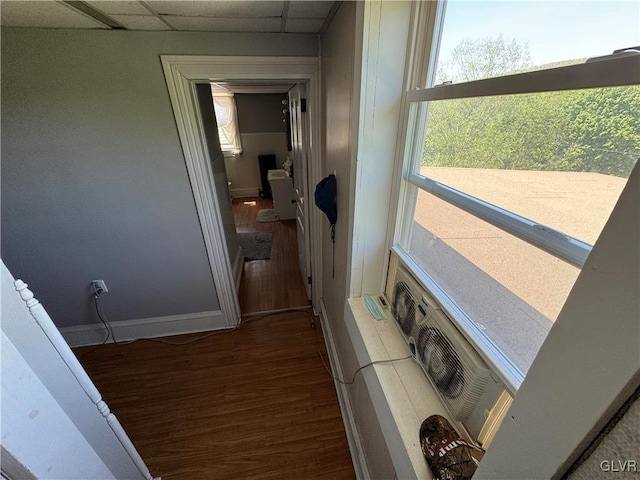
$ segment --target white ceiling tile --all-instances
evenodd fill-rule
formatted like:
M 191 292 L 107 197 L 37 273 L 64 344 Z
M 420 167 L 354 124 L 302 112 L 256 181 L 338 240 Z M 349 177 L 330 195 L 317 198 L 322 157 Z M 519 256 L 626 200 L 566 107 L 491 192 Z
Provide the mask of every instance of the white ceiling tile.
M 109 15 L 115 14 L 138 15 L 151 15 L 153 14 L 138 1 L 117 1 L 95 0 L 93 1 L 87 1 L 86 3 L 100 11 Z
M 283 1 L 150 1 L 146 3 L 153 9 L 159 13 L 165 15 L 196 16 L 245 18 L 254 17 L 278 17 L 282 16 L 283 8 Z
M 170 30 L 172 29 L 157 17 L 153 16 L 125 15 L 110 15 L 113 19 L 129 30 L 152 30 L 156 31 L 163 30 Z
M 215 31 L 238 32 L 280 32 L 281 18 L 227 18 L 195 17 L 163 16 L 164 20 L 177 30 L 190 31 Z
M 1 6 L 0 15 L 0 24 L 3 26 L 26 27 L 57 28 L 76 28 L 80 29 L 95 28 L 108 28 L 107 26 L 78 12 L 63 4 L 51 1 L 3 1 Z
M 315 33 L 319 32 L 324 23 L 324 19 L 297 19 L 287 18 L 285 26 L 285 32 L 294 33 Z
M 335 2 L 333 1 L 316 1 L 294 0 L 289 2 L 288 18 L 326 18 Z

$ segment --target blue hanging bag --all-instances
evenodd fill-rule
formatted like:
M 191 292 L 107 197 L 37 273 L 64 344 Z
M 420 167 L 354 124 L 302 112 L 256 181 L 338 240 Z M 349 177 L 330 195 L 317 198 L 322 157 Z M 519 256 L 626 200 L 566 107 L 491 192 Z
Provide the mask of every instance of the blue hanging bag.
M 326 214 L 330 224 L 333 228 L 335 226 L 337 219 L 337 205 L 336 201 L 337 197 L 337 184 L 335 175 L 331 174 L 319 182 L 315 190 L 315 202 L 317 207 Z

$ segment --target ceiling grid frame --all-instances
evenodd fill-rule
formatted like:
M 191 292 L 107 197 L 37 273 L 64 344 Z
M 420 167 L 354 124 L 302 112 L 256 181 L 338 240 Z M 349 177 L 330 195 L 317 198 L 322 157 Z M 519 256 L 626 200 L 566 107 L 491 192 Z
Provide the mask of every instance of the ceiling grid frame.
M 267 33 L 304 33 L 315 34 L 322 33 L 340 5 L 341 1 L 305 0 L 265 1 L 240 0 L 231 2 L 218 0 L 202 1 L 160 1 L 154 0 L 118 1 L 93 0 L 73 1 L 43 0 L 39 1 L 21 1 L 3 2 L 0 14 L 0 24 L 4 27 L 94 29 L 111 29 L 137 31 L 165 31 Z

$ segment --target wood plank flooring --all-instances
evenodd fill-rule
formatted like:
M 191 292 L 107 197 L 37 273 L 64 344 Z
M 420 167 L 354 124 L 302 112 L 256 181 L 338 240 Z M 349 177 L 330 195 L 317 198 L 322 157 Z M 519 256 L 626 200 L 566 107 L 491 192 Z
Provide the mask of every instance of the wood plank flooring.
M 308 314 L 299 311 L 276 314 L 248 321 L 235 330 L 216 334 L 187 345 L 178 346 L 146 341 L 123 345 L 77 348 L 76 353 L 112 410 L 116 414 L 154 476 L 162 476 L 163 480 L 182 479 L 351 479 L 355 477 L 333 382 L 321 364 Z M 316 319 L 318 342 L 327 363 L 320 323 Z M 176 342 L 200 338 L 202 333 L 168 338 Z
M 240 288 L 239 298 L 242 314 L 283 309 L 309 305 L 298 261 L 296 221 L 290 220 L 265 223 L 256 223 L 256 217 L 259 210 L 273 208 L 272 199 L 254 198 L 242 198 L 233 200 L 233 209 L 237 232 L 273 232 L 273 240 L 271 258 L 267 260 L 254 260 L 245 262 Z M 253 206 L 244 203 L 253 201 L 257 203 Z

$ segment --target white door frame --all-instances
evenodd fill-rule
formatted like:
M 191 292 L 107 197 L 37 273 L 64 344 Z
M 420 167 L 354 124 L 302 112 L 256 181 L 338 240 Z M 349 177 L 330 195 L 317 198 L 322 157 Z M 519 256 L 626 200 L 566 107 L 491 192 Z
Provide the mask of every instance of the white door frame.
M 308 283 L 308 277 L 311 271 L 311 248 L 309 208 L 309 201 L 313 205 L 312 185 L 309 181 L 310 130 L 309 111 L 306 107 L 303 112 L 301 105 L 297 104 L 292 108 L 292 90 L 297 98 L 293 102 L 303 99 L 308 103 L 308 84 L 298 83 L 288 91 L 289 108 L 292 142 L 292 154 L 294 161 L 294 188 L 296 192 L 296 210 L 302 212 L 303 223 L 296 212 L 297 232 L 303 231 L 304 262 L 300 264 L 302 276 L 308 298 L 311 298 L 311 283 Z M 296 183 L 295 168 L 299 168 L 302 173 L 302 180 Z M 300 239 L 298 239 L 298 248 L 300 249 Z M 296 156 L 300 161 L 296 165 Z M 300 133 L 302 138 L 298 138 Z
M 173 55 L 161 55 L 162 64 L 198 216 L 202 230 L 205 246 L 221 310 L 228 328 L 235 326 L 240 322 L 241 313 L 234 284 L 233 271 L 225 240 L 219 205 L 217 199 L 195 87 L 196 83 L 236 80 L 246 80 L 307 82 L 309 90 L 308 106 L 312 123 L 310 130 L 311 155 L 309 173 L 309 184 L 314 185 L 321 180 L 320 157 L 320 77 L 318 57 L 209 56 Z M 320 232 L 321 218 L 317 209 L 310 208 L 308 213 L 311 217 L 312 298 L 314 308 L 321 297 L 320 286 L 321 281 Z

